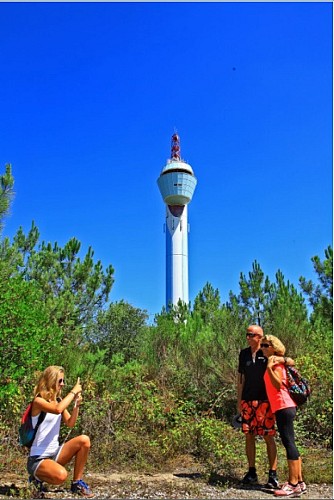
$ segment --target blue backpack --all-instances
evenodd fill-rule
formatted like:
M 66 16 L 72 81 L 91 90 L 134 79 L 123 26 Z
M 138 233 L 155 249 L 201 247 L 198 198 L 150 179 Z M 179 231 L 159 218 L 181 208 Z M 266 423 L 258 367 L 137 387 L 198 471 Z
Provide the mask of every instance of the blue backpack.
M 31 448 L 36 435 L 38 429 L 40 425 L 43 421 L 46 415 L 46 412 L 41 412 L 36 425 L 33 429 L 31 412 L 32 410 L 32 401 L 26 409 L 23 415 L 21 420 L 21 424 L 19 428 L 19 439 L 20 445 L 29 448 Z

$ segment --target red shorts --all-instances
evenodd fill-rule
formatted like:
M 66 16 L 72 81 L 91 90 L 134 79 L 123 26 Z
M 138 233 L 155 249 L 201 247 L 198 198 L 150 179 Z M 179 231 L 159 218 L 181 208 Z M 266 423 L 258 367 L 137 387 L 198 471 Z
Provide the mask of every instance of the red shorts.
M 247 401 L 241 400 L 242 430 L 245 434 L 264 435 L 269 435 L 273 436 L 276 434 L 275 425 L 275 416 L 272 412 L 268 401 Z

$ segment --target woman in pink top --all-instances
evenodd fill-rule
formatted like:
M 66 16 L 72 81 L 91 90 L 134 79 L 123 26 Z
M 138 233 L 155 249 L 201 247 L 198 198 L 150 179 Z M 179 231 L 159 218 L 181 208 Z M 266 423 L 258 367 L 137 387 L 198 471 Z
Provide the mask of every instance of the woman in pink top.
M 284 483 L 281 489 L 275 490 L 274 495 L 279 497 L 298 496 L 306 492 L 306 486 L 302 478 L 301 463 L 300 455 L 295 443 L 294 428 L 293 424 L 296 414 L 296 405 L 290 396 L 287 387 L 288 383 L 285 365 L 277 361 L 276 357 L 285 355 L 285 347 L 281 341 L 276 337 L 272 335 L 265 335 L 261 341 L 261 348 L 264 354 L 268 359 L 267 366 L 264 378 L 268 398 L 273 413 L 275 414 L 277 426 L 283 444 L 286 450 L 289 472 L 289 478 L 288 482 Z

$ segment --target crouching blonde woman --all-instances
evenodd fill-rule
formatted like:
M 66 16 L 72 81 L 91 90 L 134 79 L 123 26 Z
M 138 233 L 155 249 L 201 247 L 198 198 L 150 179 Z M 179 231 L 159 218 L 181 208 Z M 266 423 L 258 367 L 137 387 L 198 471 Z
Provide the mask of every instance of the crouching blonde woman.
M 64 466 L 75 457 L 73 479 L 71 485 L 71 492 L 81 496 L 90 498 L 94 496 L 89 487 L 82 479 L 90 448 L 90 438 L 85 435 L 75 437 L 60 446 L 59 441 L 60 426 L 62 421 L 70 428 L 74 427 L 78 416 L 80 404 L 82 400 L 82 389 L 79 377 L 77 382 L 65 397 L 61 398 L 61 394 L 65 383 L 65 376 L 64 369 L 60 366 L 49 366 L 42 373 L 34 390 L 34 398 L 32 406 L 32 423 L 35 428 L 40 412 L 46 412 L 45 418 L 40 424 L 30 450 L 30 454 L 27 464 L 28 473 L 30 474 L 29 481 L 35 485 L 39 490 L 43 492 L 43 482 L 55 485 L 59 485 L 67 479 L 68 473 Z M 74 403 L 71 415 L 67 409 L 71 403 Z
M 283 444 L 286 450 L 289 473 L 289 477 L 288 482 L 284 483 L 281 488 L 274 491 L 274 495 L 278 497 L 299 496 L 306 491 L 306 486 L 302 477 L 302 470 L 300 454 L 295 443 L 294 426 L 294 421 L 296 414 L 296 405 L 290 396 L 287 387 L 287 375 L 285 365 L 280 362 L 281 357 L 285 355 L 285 347 L 281 341 L 276 337 L 272 335 L 266 335 L 261 340 L 261 348 L 264 354 L 268 359 L 266 371 L 264 375 L 264 381 L 269 402 L 273 413 L 275 414 L 277 427 Z M 280 360 L 276 359 L 280 356 Z

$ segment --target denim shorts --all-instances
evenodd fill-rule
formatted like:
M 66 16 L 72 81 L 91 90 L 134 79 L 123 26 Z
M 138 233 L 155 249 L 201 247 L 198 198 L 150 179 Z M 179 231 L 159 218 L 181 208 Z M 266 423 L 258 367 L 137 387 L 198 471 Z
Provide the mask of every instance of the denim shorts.
M 36 474 L 38 468 L 44 459 L 50 459 L 56 461 L 58 457 L 63 446 L 64 445 L 62 445 L 58 447 L 58 448 L 55 452 L 55 453 L 50 456 L 42 456 L 38 455 L 30 456 L 28 457 L 27 466 L 27 470 L 30 476 L 39 480 L 38 476 Z

